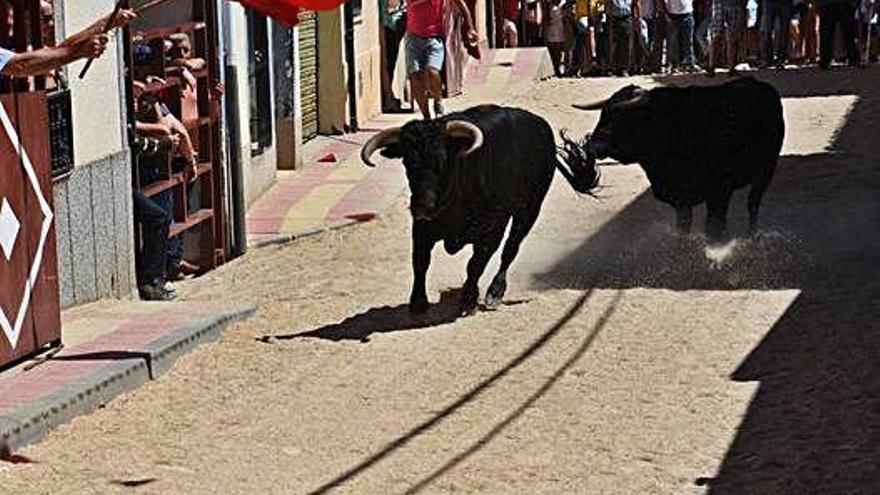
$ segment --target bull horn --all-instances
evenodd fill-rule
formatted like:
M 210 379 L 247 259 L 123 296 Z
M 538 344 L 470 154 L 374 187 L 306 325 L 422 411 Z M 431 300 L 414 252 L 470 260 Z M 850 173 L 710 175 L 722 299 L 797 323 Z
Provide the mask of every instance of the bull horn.
M 475 125 L 469 122 L 458 120 L 454 120 L 447 123 L 446 128 L 447 134 L 453 137 L 470 138 L 472 141 L 470 148 L 463 152 L 460 156 L 466 156 L 472 153 L 482 147 L 484 139 L 483 132 Z
M 400 127 L 393 127 L 381 131 L 365 143 L 361 151 L 361 158 L 365 165 L 372 167 L 376 166 L 371 160 L 372 156 L 377 150 L 397 143 L 399 139 L 399 135 L 401 131 Z
M 603 109 L 608 100 L 602 100 L 591 103 L 585 104 L 573 104 L 572 107 L 576 109 L 590 111 L 595 110 L 599 110 Z

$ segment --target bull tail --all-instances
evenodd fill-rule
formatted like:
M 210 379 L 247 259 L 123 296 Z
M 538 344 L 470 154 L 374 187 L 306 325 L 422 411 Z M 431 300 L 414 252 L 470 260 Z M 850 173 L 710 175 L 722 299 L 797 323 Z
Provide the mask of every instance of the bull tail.
M 559 134 L 564 145 L 557 147 L 555 166 L 575 191 L 579 193 L 594 196 L 600 180 L 600 173 L 596 165 L 595 156 L 589 151 L 588 142 L 588 136 L 580 143 L 568 137 L 566 131 L 562 130 Z

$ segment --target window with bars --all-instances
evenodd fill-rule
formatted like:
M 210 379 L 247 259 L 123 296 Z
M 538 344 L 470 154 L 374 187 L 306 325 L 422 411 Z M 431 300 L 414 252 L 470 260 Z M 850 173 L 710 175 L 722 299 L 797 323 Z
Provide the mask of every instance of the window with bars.
M 74 163 L 71 96 L 66 84 L 63 73 L 61 71 L 36 77 L 12 79 L 0 76 L 0 93 L 17 93 L 39 91 L 46 91 L 49 120 L 49 133 L 51 157 L 51 169 L 53 177 L 63 175 L 72 170 Z M 35 0 L 18 1 L 0 0 L 0 46 L 13 51 L 20 52 L 55 45 L 54 7 L 52 0 L 45 1 Z

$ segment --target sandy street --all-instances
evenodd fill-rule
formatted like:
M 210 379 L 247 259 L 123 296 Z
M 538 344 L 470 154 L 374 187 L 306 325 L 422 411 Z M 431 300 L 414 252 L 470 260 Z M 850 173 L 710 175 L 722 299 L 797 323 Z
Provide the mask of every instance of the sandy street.
M 167 375 L 54 432 L 47 440 L 21 453 L 33 462 L 2 468 L 1 493 L 300 494 L 799 494 L 880 493 L 880 117 L 880 69 L 864 71 L 797 71 L 761 76 L 777 85 L 784 97 L 788 133 L 779 169 L 763 205 L 761 235 L 740 240 L 722 260 L 709 260 L 699 235 L 683 243 L 673 234 L 673 211 L 652 198 L 640 167 L 604 166 L 599 200 L 577 196 L 559 176 L 513 270 L 505 307 L 457 320 L 454 288 L 463 283 L 467 251 L 453 258 L 436 248 L 429 278 L 429 297 L 435 305 L 425 319 L 411 320 L 405 305 L 410 289 L 409 216 L 404 197 L 391 213 L 367 224 L 253 252 L 210 275 L 183 285 L 184 299 L 254 301 L 262 305 L 256 317 L 227 331 L 224 338 L 181 359 Z M 569 104 L 602 98 L 632 80 L 548 80 L 514 102 L 579 135 L 593 128 L 598 114 L 571 110 Z M 731 206 L 731 230 L 745 233 L 745 194 L 740 192 Z M 689 82 L 680 78 L 667 81 L 635 80 L 641 84 Z M 701 233 L 703 209 L 698 209 L 695 230 Z

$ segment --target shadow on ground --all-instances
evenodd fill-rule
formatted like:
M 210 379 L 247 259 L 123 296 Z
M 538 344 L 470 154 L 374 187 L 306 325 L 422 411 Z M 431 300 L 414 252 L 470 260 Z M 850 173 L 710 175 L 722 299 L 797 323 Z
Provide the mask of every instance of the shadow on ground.
M 592 295 L 592 291 L 588 291 L 583 294 L 577 300 L 555 324 L 546 330 L 519 354 L 490 376 L 482 380 L 456 400 L 424 421 L 391 441 L 371 455 L 314 490 L 310 491 L 308 495 L 322 495 L 330 492 L 340 486 L 353 480 L 418 437 L 428 432 L 462 408 L 478 398 L 502 379 L 537 353 L 582 311 Z M 581 344 L 569 358 L 546 380 L 544 384 L 502 420 L 470 446 L 456 454 L 425 477 L 415 482 L 405 493 L 414 494 L 422 492 L 437 479 L 456 467 L 480 450 L 518 418 L 532 405 L 549 391 L 566 372 L 586 353 L 618 307 L 622 294 L 618 293 L 614 299 L 607 307 L 599 320 L 585 336 Z
M 718 473 L 695 481 L 716 495 L 762 493 L 880 493 L 880 164 L 880 68 L 864 71 L 841 70 L 828 73 L 763 73 L 758 76 L 776 85 L 785 98 L 855 94 L 858 99 L 827 153 L 783 157 L 762 211 L 763 237 L 742 243 L 718 269 L 706 259 L 699 240 L 688 240 L 682 247 L 672 231 L 672 209 L 655 201 L 648 192 L 553 268 L 535 278 L 539 288 L 648 288 L 725 290 L 795 288 L 802 293 L 731 377 L 735 380 L 761 382 Z M 743 232 L 746 218 L 742 192 L 731 206 L 732 231 Z M 707 79 L 698 76 L 661 79 L 664 84 L 684 84 Z
M 275 340 L 289 340 L 305 338 L 313 338 L 334 341 L 350 341 L 369 342 L 371 335 L 379 333 L 388 333 L 428 328 L 454 322 L 460 315 L 458 302 L 461 290 L 455 289 L 441 292 L 440 301 L 431 306 L 426 314 L 417 316 L 411 315 L 407 304 L 392 307 L 388 306 L 372 309 L 368 311 L 346 319 L 340 323 L 329 325 L 312 330 L 294 334 L 261 336 L 258 340 L 267 344 Z

